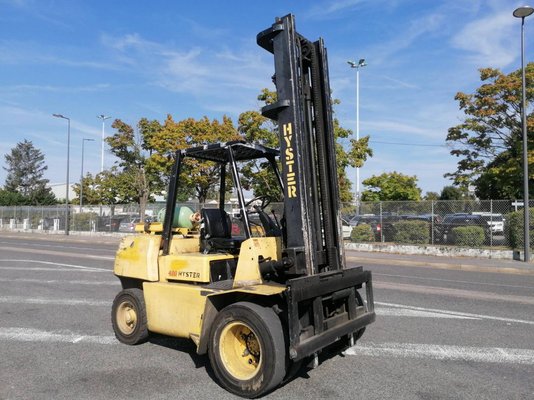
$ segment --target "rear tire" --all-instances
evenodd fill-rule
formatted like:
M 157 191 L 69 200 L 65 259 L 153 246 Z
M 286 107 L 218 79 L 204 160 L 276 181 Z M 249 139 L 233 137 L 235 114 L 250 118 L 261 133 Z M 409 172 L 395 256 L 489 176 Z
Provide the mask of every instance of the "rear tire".
M 218 314 L 213 323 L 210 334 L 209 357 L 212 368 L 221 386 L 230 392 L 242 397 L 253 398 L 262 395 L 278 386 L 282 381 L 286 373 L 286 343 L 281 321 L 271 308 L 263 307 L 253 303 L 239 302 L 225 308 Z
M 113 301 L 111 316 L 113 329 L 118 340 L 123 343 L 130 345 L 134 345 L 142 343 L 148 339 L 149 333 L 147 325 L 146 308 L 144 298 L 143 291 L 137 288 L 131 288 L 120 291 Z

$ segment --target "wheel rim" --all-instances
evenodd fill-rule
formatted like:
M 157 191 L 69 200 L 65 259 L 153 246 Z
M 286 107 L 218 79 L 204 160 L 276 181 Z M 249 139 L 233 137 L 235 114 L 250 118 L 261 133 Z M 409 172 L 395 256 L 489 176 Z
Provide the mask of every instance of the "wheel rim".
M 235 378 L 239 380 L 248 380 L 254 377 L 260 370 L 262 363 L 262 353 L 261 344 L 256 334 L 249 326 L 242 322 L 233 322 L 226 325 L 221 333 L 219 347 L 220 357 L 226 370 Z
M 135 308 L 133 304 L 129 301 L 123 301 L 119 306 L 117 310 L 117 321 L 120 331 L 127 335 L 131 334 L 135 330 L 137 323 L 137 313 Z

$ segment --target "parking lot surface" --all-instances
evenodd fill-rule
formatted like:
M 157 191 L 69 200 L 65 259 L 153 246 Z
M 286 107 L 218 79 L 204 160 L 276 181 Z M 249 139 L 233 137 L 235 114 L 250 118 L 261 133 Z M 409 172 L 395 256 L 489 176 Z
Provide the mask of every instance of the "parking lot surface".
M 304 369 L 292 380 L 265 397 L 275 399 L 525 399 L 534 398 L 534 275 L 434 267 L 416 258 L 410 266 L 408 257 L 396 263 L 392 257 L 371 261 L 369 255 L 349 251 L 348 258 L 351 265 L 362 265 L 373 271 L 377 319 L 367 330 L 359 342 L 343 354 L 322 354 L 322 363 L 315 369 Z M 110 321 L 111 302 L 121 286 L 111 272 L 118 238 L 34 237 L 27 235 L 0 234 L 0 399 L 145 399 L 236 398 L 220 388 L 214 380 L 206 357 L 197 355 L 191 342 L 155 335 L 149 342 L 138 346 L 124 346 L 114 338 Z M 447 266 L 447 259 L 438 261 Z

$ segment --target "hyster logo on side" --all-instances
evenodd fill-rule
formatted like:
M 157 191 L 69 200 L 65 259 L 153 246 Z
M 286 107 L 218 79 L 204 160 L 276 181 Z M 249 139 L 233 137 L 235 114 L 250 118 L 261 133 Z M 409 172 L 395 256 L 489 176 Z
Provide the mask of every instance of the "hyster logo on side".
M 288 123 L 283 125 L 283 132 L 285 143 L 286 141 L 285 160 L 286 167 L 287 169 L 286 178 L 287 198 L 293 198 L 297 197 L 297 191 L 295 173 L 293 169 L 294 161 L 294 157 L 292 145 L 292 123 Z

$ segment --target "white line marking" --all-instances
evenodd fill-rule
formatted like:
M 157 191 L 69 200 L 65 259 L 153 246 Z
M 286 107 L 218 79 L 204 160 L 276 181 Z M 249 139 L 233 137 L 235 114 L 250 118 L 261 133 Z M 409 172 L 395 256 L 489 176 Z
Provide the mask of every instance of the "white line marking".
M 108 269 L 107 271 L 101 270 L 95 270 L 73 269 L 61 268 L 39 267 L 1 267 L 0 265 L 0 270 L 6 270 L 29 271 L 44 271 L 67 272 L 74 272 L 95 273 L 110 272 Z
M 0 259 L 0 262 L 12 263 L 13 262 L 30 263 L 34 263 L 48 265 L 53 265 L 61 267 L 65 267 L 79 269 L 84 270 L 99 271 L 112 272 L 108 269 L 95 267 L 92 267 L 77 265 L 60 263 L 44 261 L 36 260 L 30 260 L 10 259 Z M 0 268 L 5 269 L 9 269 L 14 267 L 0 267 Z
M 30 283 L 47 284 L 64 284 L 87 285 L 112 285 L 110 286 L 120 285 L 120 281 L 95 281 L 73 280 L 56 280 L 34 279 L 18 278 L 12 279 L 0 278 L 0 282 Z
M 534 365 L 534 350 L 530 349 L 514 349 L 498 348 L 468 347 L 426 344 L 382 343 L 380 344 L 372 343 L 360 343 L 346 350 L 345 354 L 350 355 L 359 355 L 377 357 L 418 358 L 441 360 L 457 360 L 478 362 L 495 363 L 522 364 Z
M 66 256 L 80 258 L 86 258 L 104 260 L 113 260 L 115 257 L 108 256 L 104 256 L 94 255 L 83 253 L 71 253 L 63 251 L 43 250 L 29 248 L 5 247 L 0 246 L 0 250 L 11 252 L 24 253 L 29 254 L 27 253 L 32 253 L 41 255 L 45 255 Z
M 93 306 L 111 306 L 111 302 L 109 301 L 90 300 L 84 299 L 59 299 L 37 298 L 27 298 L 20 296 L 2 296 L 0 299 L 0 303 L 23 304 L 32 304 L 55 305 L 65 305 L 74 306 L 78 305 Z
M 92 251 L 96 250 L 95 247 L 87 247 L 69 246 L 55 245 L 47 244 L 35 243 L 35 242 L 30 245 L 33 247 L 40 247 L 55 248 L 71 250 L 72 249 L 77 250 L 81 250 Z M 110 248 L 97 247 L 99 251 L 108 251 L 114 253 L 116 252 L 116 249 Z M 1 241 L 0 240 L 0 244 L 13 246 L 14 244 L 13 242 Z
M 106 345 L 118 343 L 116 338 L 112 336 L 94 336 L 77 334 L 69 331 L 49 332 L 35 329 L 23 328 L 0 328 L 0 340 L 8 341 L 31 342 L 44 342 L 55 343 L 60 342 L 73 343 L 77 344 L 82 343 L 105 344 Z
M 458 317 L 466 317 L 474 319 L 482 319 L 515 323 L 534 325 L 534 321 L 525 320 L 508 318 L 497 317 L 485 315 L 443 310 L 433 309 L 418 307 L 395 304 L 389 303 L 379 302 L 375 302 L 375 305 L 390 307 L 398 309 L 413 310 L 417 311 L 426 312 L 436 313 L 444 315 L 450 315 Z
M 480 320 L 480 318 L 449 314 L 439 313 L 428 311 L 424 311 L 408 309 L 385 308 L 381 307 L 375 309 L 375 313 L 380 316 L 409 317 L 435 318 L 460 319 L 465 319 Z

